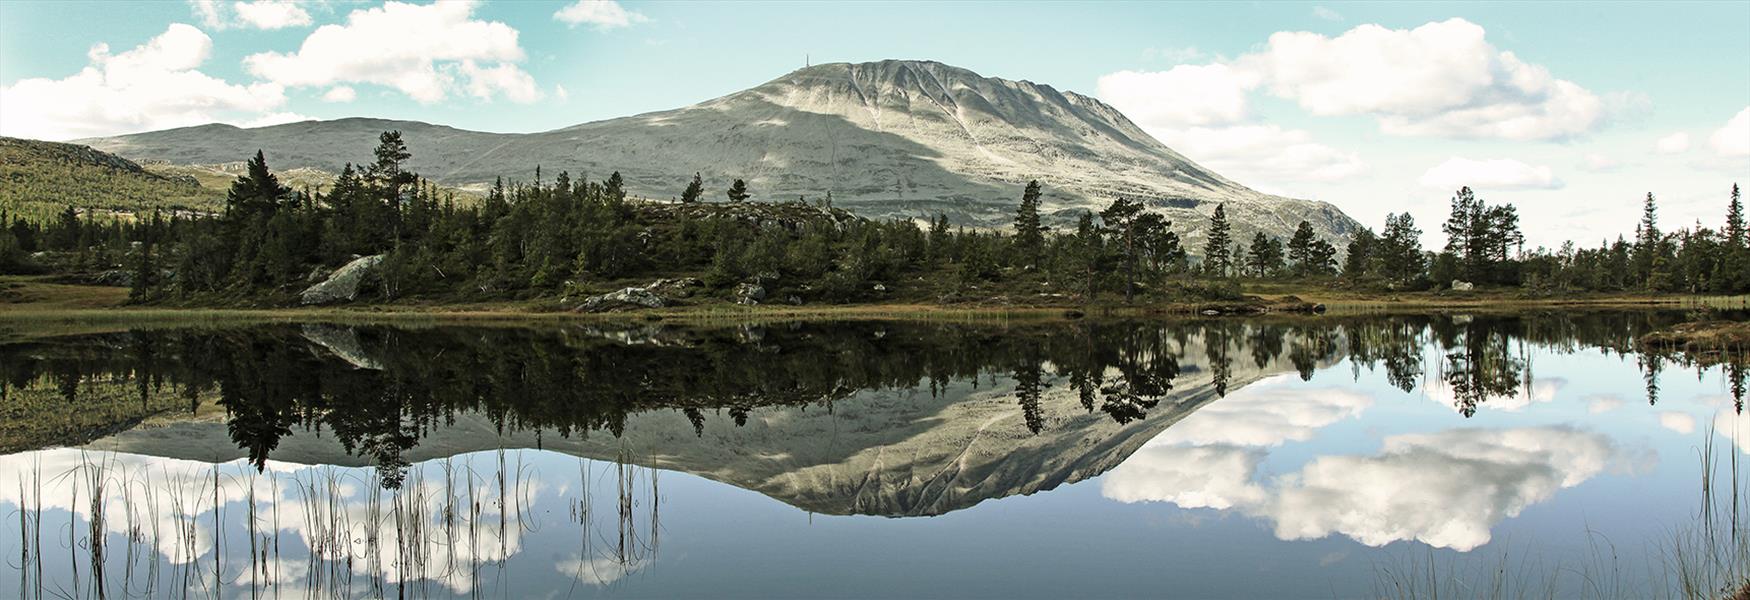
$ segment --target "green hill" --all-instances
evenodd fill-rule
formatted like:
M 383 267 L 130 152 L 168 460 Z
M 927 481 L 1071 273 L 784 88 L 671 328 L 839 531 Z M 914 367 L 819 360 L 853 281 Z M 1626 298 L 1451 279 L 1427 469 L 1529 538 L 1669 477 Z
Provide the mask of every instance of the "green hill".
M 223 188 L 204 187 L 195 177 L 169 176 L 153 172 L 132 161 L 82 145 L 0 137 L 0 210 L 34 219 L 50 217 L 69 204 L 88 210 L 126 216 L 149 210 L 212 212 L 222 208 L 224 195 Z

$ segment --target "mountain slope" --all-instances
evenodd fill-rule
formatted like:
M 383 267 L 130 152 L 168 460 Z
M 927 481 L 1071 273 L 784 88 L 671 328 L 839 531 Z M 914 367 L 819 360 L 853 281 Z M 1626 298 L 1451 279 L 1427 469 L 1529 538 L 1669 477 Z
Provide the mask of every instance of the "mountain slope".
M 80 145 L 0 137 L 0 208 L 10 213 L 40 219 L 59 213 L 66 205 L 119 212 L 133 212 L 145 209 L 204 211 L 216 210 L 222 205 L 223 192 L 204 189 L 194 178 L 162 176 L 128 159 Z
M 815 199 L 831 192 L 838 205 L 872 217 L 924 218 L 942 212 L 958 223 L 994 226 L 1006 224 L 1025 181 L 1038 178 L 1046 187 L 1044 209 L 1059 223 L 1068 223 L 1084 210 L 1097 210 L 1119 196 L 1138 198 L 1168 215 L 1196 250 L 1200 245 L 1200 231 L 1217 203 L 1226 202 L 1240 240 L 1257 228 L 1285 239 L 1302 218 L 1339 245 L 1359 226 L 1331 204 L 1264 195 L 1208 170 L 1153 139 L 1116 110 L 1096 99 L 1038 84 L 983 77 L 968 70 L 926 61 L 886 61 L 860 64 L 835 63 L 808 67 L 743 91 L 682 108 L 596 122 L 532 134 L 493 134 L 406 121 L 346 119 L 250 129 L 213 125 L 90 140 L 91 146 L 130 157 L 184 163 L 221 163 L 264 148 L 275 168 L 300 167 L 337 170 L 347 161 L 367 160 L 380 130 L 401 129 L 414 155 L 409 167 L 437 181 L 453 185 L 482 184 L 500 176 L 527 180 L 539 164 L 548 174 L 563 170 L 597 179 L 620 170 L 633 194 L 665 199 L 677 195 L 694 172 L 703 173 L 716 199 L 731 178 L 746 178 L 759 200 Z

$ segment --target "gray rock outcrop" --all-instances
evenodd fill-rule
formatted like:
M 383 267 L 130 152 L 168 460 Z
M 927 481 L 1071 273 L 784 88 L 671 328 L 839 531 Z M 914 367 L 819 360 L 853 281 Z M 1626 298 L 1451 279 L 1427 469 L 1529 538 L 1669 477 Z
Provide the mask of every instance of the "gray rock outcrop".
M 306 289 L 300 295 L 301 303 L 305 305 L 327 304 L 341 302 L 349 302 L 356 299 L 360 292 L 374 276 L 384 257 L 382 254 L 358 258 L 348 263 L 328 276 L 325 280 Z

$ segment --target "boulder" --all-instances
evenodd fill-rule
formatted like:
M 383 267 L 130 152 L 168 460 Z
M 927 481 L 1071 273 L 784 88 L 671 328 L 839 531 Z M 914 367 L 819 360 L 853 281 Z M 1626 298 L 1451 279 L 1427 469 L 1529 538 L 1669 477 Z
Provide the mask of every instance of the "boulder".
M 301 303 L 305 305 L 325 304 L 355 300 L 368 281 L 374 276 L 384 257 L 383 255 L 373 255 L 359 258 L 349 262 L 331 274 L 323 281 L 307 288 L 300 295 Z
M 1473 283 L 1459 280 L 1453 280 L 1451 284 L 1451 291 L 1465 292 L 1474 291 L 1475 287 Z
M 750 305 L 756 304 L 765 299 L 767 294 L 766 290 L 763 286 L 752 283 L 742 283 L 737 285 L 733 292 L 733 299 L 737 304 Z
M 646 285 L 644 289 L 666 300 L 684 299 L 690 297 L 696 289 L 704 285 L 702 281 L 696 278 L 684 277 L 685 278 L 660 279 Z
M 660 308 L 667 305 L 667 301 L 661 296 L 646 288 L 636 287 L 630 287 L 612 292 L 587 298 L 576 310 L 578 311 L 595 313 L 642 308 Z

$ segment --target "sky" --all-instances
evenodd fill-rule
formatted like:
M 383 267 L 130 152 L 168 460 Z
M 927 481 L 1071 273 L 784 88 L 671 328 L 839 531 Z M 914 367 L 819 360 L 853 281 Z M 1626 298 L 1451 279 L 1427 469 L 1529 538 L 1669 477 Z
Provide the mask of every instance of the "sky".
M 926 58 L 1006 79 L 1027 80 L 1092 95 L 1112 104 L 1169 147 L 1237 181 L 1265 192 L 1329 201 L 1377 231 L 1388 212 L 1410 212 L 1435 246 L 1454 189 L 1469 184 L 1485 201 L 1517 205 L 1530 244 L 1554 247 L 1569 239 L 1586 247 L 1631 232 L 1647 192 L 1657 196 L 1663 229 L 1720 224 L 1732 183 L 1750 183 L 1750 2 L 1424 3 L 1018 3 L 635 2 L 631 1 L 411 2 L 280 1 L 42 2 L 0 0 L 0 135 L 65 140 L 218 122 L 248 126 L 356 116 L 417 120 L 482 131 L 529 132 L 683 106 L 759 85 L 809 63 Z

